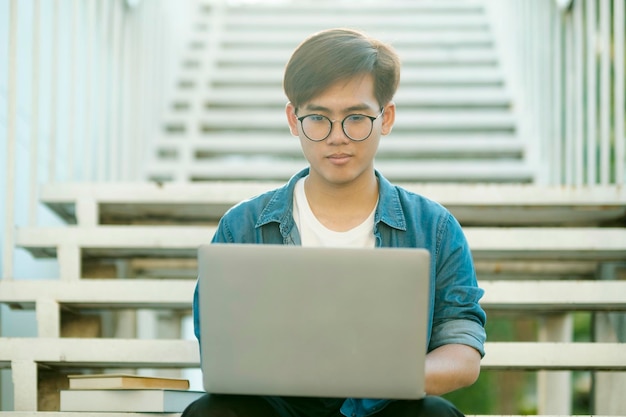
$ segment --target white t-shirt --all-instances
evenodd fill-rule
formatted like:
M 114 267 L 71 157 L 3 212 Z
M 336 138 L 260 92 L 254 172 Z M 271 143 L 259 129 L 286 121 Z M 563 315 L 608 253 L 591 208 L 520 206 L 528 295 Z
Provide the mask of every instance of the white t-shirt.
M 359 225 L 347 231 L 341 232 L 334 231 L 327 228 L 316 218 L 309 205 L 304 188 L 305 177 L 300 179 L 296 184 L 294 195 L 294 209 L 293 216 L 300 234 L 302 246 L 349 247 L 375 247 L 374 226 L 375 207 L 366 220 Z

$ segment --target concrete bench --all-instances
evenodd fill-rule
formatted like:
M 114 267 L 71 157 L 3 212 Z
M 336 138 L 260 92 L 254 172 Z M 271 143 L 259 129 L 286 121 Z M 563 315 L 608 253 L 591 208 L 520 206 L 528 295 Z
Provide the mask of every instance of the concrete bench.
M 186 310 L 191 309 L 191 296 L 195 287 L 195 280 L 139 279 L 84 279 L 76 281 L 56 280 L 0 280 L 0 302 L 19 309 L 33 309 L 38 308 L 39 303 L 50 301 L 73 310 L 113 308 L 156 308 Z M 480 281 L 478 285 L 486 291 L 480 305 L 489 310 L 557 312 L 572 311 L 626 311 L 626 281 L 554 281 L 539 280 L 535 281 Z
M 531 182 L 534 174 L 532 169 L 520 160 L 489 160 L 488 164 L 481 158 L 458 160 L 453 158 L 437 160 L 428 160 L 417 163 L 409 158 L 379 161 L 376 165 L 389 180 L 396 182 L 417 180 L 426 181 L 474 182 L 488 182 L 495 176 L 500 182 L 525 183 Z M 160 161 L 147 165 L 146 169 L 150 179 L 156 181 L 242 181 L 255 179 L 266 180 L 287 180 L 306 165 L 296 159 L 283 159 L 267 156 L 267 157 L 243 159 L 234 157 L 221 160 L 214 160 L 209 163 L 205 161 L 188 161 L 181 164 L 182 161 Z M 207 124 L 203 128 L 209 129 Z
M 78 279 L 81 275 L 81 260 L 84 256 L 107 259 L 147 257 L 156 258 L 196 258 L 198 246 L 210 242 L 216 226 L 121 226 L 71 227 L 25 228 L 17 230 L 15 242 L 17 246 L 27 250 L 37 257 L 57 257 L 59 261 L 60 275 L 63 279 Z M 519 260 L 567 260 L 620 261 L 626 258 L 626 228 L 588 228 L 528 227 L 494 228 L 466 227 L 464 230 L 475 259 L 496 261 Z
M 58 338 L 1 338 L 0 343 L 0 367 L 10 367 L 13 375 L 15 398 L 15 409 L 19 411 L 35 411 L 37 406 L 37 370 L 40 365 L 51 369 L 138 368 L 195 368 L 199 366 L 198 343 L 193 340 L 92 339 Z M 623 353 L 626 345 L 614 343 L 543 343 L 491 342 L 484 345 L 487 353 L 482 362 L 482 368 L 501 370 L 561 370 L 566 369 L 603 370 L 626 371 L 626 357 Z
M 469 85 L 482 86 L 501 86 L 505 83 L 502 71 L 497 67 L 490 65 L 464 65 L 460 64 L 456 66 L 437 68 L 435 69 L 421 66 L 409 67 L 403 70 L 401 83 L 406 87 L 417 86 L 465 86 Z M 221 71 L 212 75 L 212 79 L 215 85 L 244 87 L 249 86 L 268 86 L 280 91 L 282 80 L 282 72 L 271 67 L 259 67 L 252 71 L 245 67 L 233 67 L 226 71 Z M 197 75 L 197 69 L 182 71 L 182 76 L 192 75 Z M 451 32 L 443 32 L 439 31 L 437 35 L 439 39 Z M 280 34 L 271 36 L 281 36 L 284 40 L 284 34 Z M 177 97 L 182 92 L 177 92 Z
M 42 186 L 39 199 L 68 223 L 89 226 L 110 222 L 117 223 L 132 223 L 147 218 L 155 221 L 175 223 L 206 222 L 216 221 L 230 207 L 239 202 L 279 186 L 280 182 L 255 180 L 248 182 L 222 182 L 174 184 L 142 183 L 92 184 L 58 184 Z M 400 184 L 409 190 L 431 198 L 447 207 L 463 225 L 570 225 L 594 225 L 626 220 L 626 190 L 622 187 L 571 188 L 567 187 L 546 187 L 515 184 L 432 184 L 411 182 Z
M 467 107 L 473 105 L 494 108 L 508 107 L 511 103 L 511 94 L 498 86 L 477 84 L 479 85 L 424 87 L 426 86 L 408 86 L 398 91 L 394 98 L 395 103 L 402 103 L 402 106 L 440 107 L 445 106 Z M 248 86 L 248 95 L 245 94 L 246 88 L 242 87 L 233 90 L 229 93 L 219 90 L 207 97 L 205 106 L 218 107 L 235 106 L 245 102 L 249 106 L 262 106 L 266 108 L 270 106 L 280 109 L 284 108 L 286 99 L 279 86 L 260 83 L 253 87 Z M 197 97 L 197 92 L 186 90 L 177 91 L 174 99 L 174 103 L 190 102 Z M 284 136 L 274 138 L 288 148 L 291 142 L 299 149 L 298 141 L 289 141 L 289 136 L 286 131 Z M 259 154 L 271 152 L 271 148 L 263 148 L 253 144 L 253 149 L 257 148 Z M 407 135 L 406 140 L 419 139 L 414 142 L 420 142 L 423 138 Z M 395 134 L 389 138 L 389 142 L 396 142 L 399 135 Z M 205 141 L 219 140 L 220 135 L 205 139 Z M 510 135 L 506 140 L 516 140 L 515 135 Z M 380 143 L 382 147 L 388 139 L 386 139 Z M 280 80 L 280 74 L 273 78 Z M 459 135 L 459 144 L 463 146 Z M 490 135 L 483 135 L 485 139 Z
M 82 338 L 0 338 L 0 367 L 8 367 L 14 364 L 35 363 L 51 367 L 77 369 L 98 368 L 195 368 L 199 366 L 198 343 L 194 340 Z M 553 342 L 486 342 L 485 347 L 487 354 L 482 362 L 483 369 L 550 370 L 576 369 L 626 371 L 626 358 L 623 354 L 626 344 L 620 343 L 604 343 L 582 342 L 571 343 Z
M 392 139 L 381 142 L 377 155 L 386 159 L 399 159 L 414 158 L 415 160 L 426 161 L 433 159 L 454 159 L 459 157 L 502 158 L 520 157 L 524 150 L 524 143 L 511 136 L 499 135 L 499 137 L 487 138 L 483 135 L 474 137 L 470 135 L 441 135 L 437 137 L 426 134 L 419 141 L 412 136 L 398 134 Z M 244 137 L 235 133 L 213 134 L 210 139 L 191 139 L 183 141 L 173 138 L 161 138 L 155 145 L 162 157 L 177 160 L 188 158 L 202 162 L 212 162 L 228 156 L 237 155 L 243 158 L 257 158 L 261 155 L 268 154 L 275 158 L 288 158 L 304 162 L 304 158 L 298 141 L 293 138 L 280 136 L 273 134 L 260 134 L 253 137 Z
M 155 309 L 185 311 L 190 311 L 195 280 L 137 279 L 84 279 L 76 281 L 56 280 L 8 280 L 0 281 L 0 302 L 19 309 L 35 309 L 38 326 L 38 337 L 57 337 L 61 336 L 60 325 L 61 309 L 68 309 L 72 311 L 92 310 L 143 309 Z M 488 311 L 513 311 L 534 314 L 557 313 L 576 311 L 626 311 L 626 282 L 622 281 L 481 281 L 480 285 L 486 292 L 480 304 Z

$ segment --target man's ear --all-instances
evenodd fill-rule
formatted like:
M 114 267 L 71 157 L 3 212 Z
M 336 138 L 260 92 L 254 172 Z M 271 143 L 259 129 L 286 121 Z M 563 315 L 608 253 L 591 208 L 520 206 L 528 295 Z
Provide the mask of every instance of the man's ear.
M 381 131 L 381 135 L 388 135 L 392 130 L 395 120 L 395 114 L 396 106 L 394 102 L 389 102 L 384 108 L 383 119 Z
M 294 136 L 299 137 L 298 124 L 297 115 L 296 117 L 295 110 L 296 110 L 294 106 L 293 106 L 291 102 L 288 102 L 285 109 L 286 114 L 291 134 Z

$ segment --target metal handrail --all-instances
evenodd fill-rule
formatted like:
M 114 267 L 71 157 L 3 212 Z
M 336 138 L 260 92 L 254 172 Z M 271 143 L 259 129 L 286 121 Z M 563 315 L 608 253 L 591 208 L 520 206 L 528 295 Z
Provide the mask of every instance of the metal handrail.
M 626 182 L 625 163 L 626 163 L 624 121 L 625 116 L 624 85 L 625 2 L 621 0 L 572 0 L 567 1 L 520 0 L 516 1 L 489 1 L 485 3 L 494 15 L 499 42 L 520 108 L 521 121 L 525 137 L 536 139 L 529 143 L 531 158 L 538 172 L 537 183 L 575 186 L 622 185 Z
M 2 160 L 2 175 L 6 175 L 4 231 L 1 276 L 6 279 L 14 276 L 14 229 L 16 224 L 36 225 L 41 215 L 37 199 L 39 184 L 59 182 L 83 182 L 130 181 L 142 179 L 141 164 L 157 131 L 157 123 L 163 109 L 159 105 L 167 89 L 174 87 L 173 70 L 190 25 L 193 2 L 174 2 L 163 0 L 130 3 L 126 0 L 106 1 L 40 1 L 24 2 L 9 0 L 8 28 L 1 29 L 0 38 L 5 35 L 9 46 L 7 53 L 0 61 L 7 71 L 7 97 L 6 164 Z M 16 206 L 29 209 L 16 212 Z M 16 183 L 29 184 L 16 188 Z M 18 158 L 26 163 L 16 164 Z

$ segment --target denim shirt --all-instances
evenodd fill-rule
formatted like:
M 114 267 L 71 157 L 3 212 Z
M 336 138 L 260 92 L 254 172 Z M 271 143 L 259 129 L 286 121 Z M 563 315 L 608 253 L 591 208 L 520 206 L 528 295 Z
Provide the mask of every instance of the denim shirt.
M 486 315 L 478 303 L 484 292 L 478 287 L 471 253 L 460 225 L 450 212 L 438 203 L 394 185 L 376 171 L 379 184 L 379 200 L 374 219 L 374 232 L 377 247 L 406 247 L 427 249 L 431 253 L 428 340 L 428 352 L 446 344 L 463 344 L 473 347 L 484 357 L 485 327 Z M 292 177 L 288 183 L 282 187 L 240 203 L 233 207 L 222 217 L 212 243 L 278 244 L 301 245 L 300 236 L 293 218 L 293 194 L 296 182 L 309 173 L 308 167 Z M 361 399 L 347 398 L 340 409 L 345 416 L 364 417 L 376 413 L 391 402 L 383 399 Z M 196 286 L 193 302 L 193 313 L 195 336 L 200 339 L 198 295 Z

